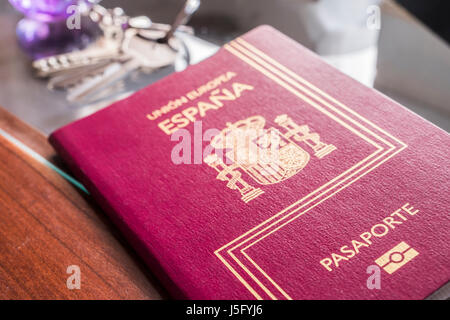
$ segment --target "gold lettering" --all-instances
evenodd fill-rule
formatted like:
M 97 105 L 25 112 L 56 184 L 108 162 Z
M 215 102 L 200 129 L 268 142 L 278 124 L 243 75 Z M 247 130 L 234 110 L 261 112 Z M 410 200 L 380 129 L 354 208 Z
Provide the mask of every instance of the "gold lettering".
M 370 246 L 366 243 L 355 240 L 351 240 L 353 241 L 351 242 L 356 253 L 359 253 L 359 248 L 365 246 L 365 247 L 369 247 Z
M 188 119 L 184 118 L 182 114 L 180 113 L 176 113 L 171 119 L 171 121 L 176 124 L 177 124 L 177 128 L 182 128 L 186 127 L 190 123 Z
M 232 72 L 228 72 L 221 75 L 212 80 L 207 83 L 202 85 L 195 90 L 193 90 L 186 94 L 186 95 L 170 101 L 165 105 L 156 110 L 154 110 L 151 114 L 147 114 L 146 117 L 150 120 L 155 120 L 163 115 L 168 113 L 180 107 L 188 102 L 199 98 L 206 93 L 217 88 L 217 87 L 235 77 L 236 73 Z M 243 86 L 237 85 L 236 89 L 239 93 L 245 90 L 249 90 L 249 86 L 245 85 Z M 218 106 L 220 106 L 216 103 L 219 98 L 212 102 Z M 226 96 L 222 99 L 226 101 Z
M 369 245 L 373 243 L 369 240 L 372 236 L 373 235 L 369 232 L 365 232 L 361 234 L 360 237 L 361 238 L 368 244 L 369 244 Z
M 392 217 L 385 217 L 387 218 L 383 219 L 383 222 L 387 225 L 393 229 L 395 229 L 394 223 L 395 224 L 402 224 L 402 222 L 401 221 L 397 221 Z
M 339 261 L 343 260 L 347 261 L 349 259 L 343 256 L 338 254 L 332 253 L 331 255 L 334 263 L 336 267 L 339 267 Z
M 371 228 L 371 232 L 374 236 L 378 237 L 382 237 L 387 234 L 389 230 L 387 226 L 383 224 L 376 224 Z M 381 228 L 380 227 L 384 229 L 384 232 L 383 232 L 379 234 L 375 232 L 377 228 Z
M 400 213 L 401 209 L 398 209 L 392 213 L 391 216 L 395 216 L 394 215 L 398 216 L 404 221 L 408 220 L 401 214 Z
M 405 211 L 411 215 L 414 215 L 420 211 L 418 210 L 414 210 L 414 207 L 412 206 L 408 207 L 409 205 L 409 203 L 405 203 L 407 204 L 404 204 L 401 208 Z
M 217 95 L 221 92 L 220 91 L 219 89 L 212 91 L 211 94 L 210 98 L 211 102 L 212 102 L 219 107 L 222 107 L 223 105 L 222 100 L 235 100 L 236 98 L 228 89 L 224 89 L 223 88 L 222 93 L 226 95 Z
M 326 259 L 322 259 L 320 262 L 328 271 L 332 271 L 332 268 L 330 266 L 332 262 L 333 261 L 329 258 L 324 258 Z
M 206 111 L 213 109 L 214 110 L 219 108 L 215 105 L 208 103 L 204 102 L 200 102 L 198 105 L 198 107 L 199 113 L 201 117 L 204 117 L 206 113 Z
M 354 253 L 356 252 L 352 250 L 346 245 L 340 248 L 340 252 L 346 254 L 346 253 L 349 254 L 345 257 L 350 258 L 351 258 L 358 252 Z
M 253 90 L 254 88 L 253 86 L 239 83 L 235 82 L 237 83 L 233 83 L 232 86 L 234 93 L 234 94 L 236 97 L 236 98 L 240 97 L 242 92 L 246 90 Z
M 369 247 L 373 243 L 372 239 L 373 237 L 380 238 L 388 234 L 391 229 L 392 231 L 409 219 L 400 213 L 404 211 L 412 216 L 416 215 L 419 211 L 407 202 L 401 207 L 382 219 L 382 223 L 377 223 L 371 226 L 370 231 L 366 231 L 360 234 L 359 237 L 361 241 L 355 240 L 350 240 L 350 245 L 345 245 L 340 247 L 339 252 L 342 254 L 331 253 L 329 257 L 320 260 L 320 264 L 329 271 L 333 271 L 331 264 L 333 263 L 337 268 L 343 261 L 348 260 L 361 253 L 360 248 L 363 247 Z
M 174 124 L 169 121 L 171 120 L 167 119 L 163 121 L 162 120 L 159 124 L 158 122 L 158 127 L 164 131 L 167 135 L 171 135 L 172 133 L 176 131 L 177 128 L 173 128 L 174 126 Z M 174 129 L 171 129 L 172 128 Z
M 189 107 L 182 111 L 182 114 L 188 119 L 192 122 L 195 122 L 196 118 L 194 117 L 197 113 L 198 115 L 198 109 L 195 107 Z

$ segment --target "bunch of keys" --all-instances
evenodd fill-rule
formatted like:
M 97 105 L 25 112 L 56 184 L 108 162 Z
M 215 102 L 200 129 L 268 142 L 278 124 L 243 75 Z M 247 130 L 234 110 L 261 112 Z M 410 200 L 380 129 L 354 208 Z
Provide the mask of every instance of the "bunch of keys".
M 174 34 L 176 30 L 189 33 L 193 33 L 192 29 L 184 25 L 200 5 L 200 0 L 187 0 L 185 4 L 172 25 L 160 24 L 153 23 L 148 17 L 142 16 L 133 18 L 126 15 L 121 8 L 109 10 L 97 4 L 86 13 L 101 28 L 103 35 L 94 43 L 83 50 L 52 56 L 34 61 L 33 67 L 39 77 L 49 78 L 49 89 L 63 89 L 68 90 L 67 99 L 72 102 L 78 102 L 83 101 L 94 94 L 109 87 L 130 74 L 134 71 L 139 70 L 150 72 L 156 69 L 172 65 L 181 51 L 182 43 Z

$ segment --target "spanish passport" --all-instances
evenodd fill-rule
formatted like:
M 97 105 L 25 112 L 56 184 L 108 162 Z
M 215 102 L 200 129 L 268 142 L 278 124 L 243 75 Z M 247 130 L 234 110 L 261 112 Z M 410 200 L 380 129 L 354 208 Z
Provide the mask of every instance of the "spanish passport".
M 448 134 L 375 90 L 364 86 L 328 65 L 313 53 L 269 26 L 261 26 L 227 44 L 207 60 L 172 75 L 92 115 L 59 129 L 50 136 L 50 142 L 97 202 L 111 218 L 142 258 L 176 299 L 424 299 L 447 283 L 450 275 L 450 139 Z

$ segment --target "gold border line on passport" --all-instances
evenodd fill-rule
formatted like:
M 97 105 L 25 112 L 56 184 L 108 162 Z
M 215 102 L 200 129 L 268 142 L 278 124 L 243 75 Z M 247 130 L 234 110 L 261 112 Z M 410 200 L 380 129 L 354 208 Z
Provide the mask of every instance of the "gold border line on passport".
M 256 267 L 258 271 L 264 275 L 276 289 L 282 293 L 285 298 L 290 298 L 288 294 L 275 283 L 275 281 L 266 274 L 248 255 L 245 250 L 254 244 L 258 242 L 288 223 L 294 220 L 299 216 L 304 213 L 305 213 L 320 203 L 333 195 L 344 188 L 341 188 L 332 194 L 328 196 L 318 203 L 304 211 L 300 214 L 287 222 L 278 227 L 274 230 L 264 235 L 260 238 L 250 244 L 240 251 L 244 256 L 248 260 Z M 229 255 L 250 275 L 252 276 L 251 272 L 246 268 L 242 266 L 242 264 L 232 252 L 232 251 L 246 242 L 262 233 L 288 216 L 296 212 L 306 205 L 302 205 L 302 206 L 296 209 L 288 215 L 282 218 L 268 226 L 263 229 L 256 234 L 240 243 L 236 246 L 228 250 Z M 245 51 L 248 56 L 252 56 L 250 53 L 238 45 L 234 43 L 232 45 L 241 51 Z M 262 285 L 263 290 L 273 299 L 275 298 L 272 293 L 267 291 L 269 290 L 266 287 Z M 384 154 L 385 155 L 395 148 L 393 145 L 387 142 L 386 143 L 393 147 Z M 363 169 L 372 163 L 377 160 L 376 158 L 375 160 L 358 170 L 359 171 Z M 339 184 L 348 179 L 350 176 L 340 182 Z M 381 158 L 384 155 L 381 155 L 378 159 Z M 260 60 L 261 64 L 265 63 Z M 379 137 L 380 139 L 385 140 Z M 353 175 L 358 172 L 355 172 Z
M 233 260 L 237 262 L 242 269 L 244 269 L 249 276 L 256 282 L 257 282 L 260 287 L 268 294 L 270 298 L 275 299 L 277 298 L 268 290 L 266 286 L 265 286 L 249 271 L 247 267 L 245 267 L 239 259 L 234 255 L 232 251 L 236 248 L 240 246 L 244 243 L 248 241 L 250 239 L 247 239 L 240 243 L 236 246 L 228 250 L 227 252 L 233 259 Z M 381 150 L 383 150 L 383 148 L 381 148 L 382 149 L 376 151 L 376 152 L 360 162 L 344 173 L 332 180 L 340 179 L 343 175 L 359 165 L 374 155 Z M 275 285 L 276 288 L 282 293 L 285 298 L 290 298 L 285 292 L 285 291 L 280 288 L 271 278 L 270 282 Z M 361 137 L 370 143 L 372 141 L 363 136 L 359 134 L 357 135 Z M 308 102 L 312 102 L 309 100 L 304 99 L 304 95 L 300 97 L 302 98 Z M 316 107 L 317 107 L 317 104 L 313 103 L 309 103 L 312 105 Z M 255 264 L 253 260 L 248 260 L 254 264 Z M 266 276 L 266 279 L 268 277 L 266 273 L 262 274 Z M 240 58 L 247 59 L 241 55 Z M 319 111 L 322 111 L 323 109 L 319 107 Z M 287 210 L 283 210 L 280 214 L 286 211 Z M 339 121 L 338 122 L 342 124 L 344 122 Z M 257 266 L 259 271 L 262 270 Z M 236 54 L 236 51 L 232 52 L 232 53 Z M 356 132 L 353 128 L 352 132 Z M 343 125 L 347 128 L 349 128 L 350 127 Z M 252 61 L 248 63 L 252 64 Z M 328 189 L 326 192 L 330 190 L 332 189 Z M 322 194 L 318 196 L 320 196 L 324 194 L 323 192 Z M 318 198 L 317 196 L 316 198 L 312 200 L 314 200 Z M 276 223 L 281 220 L 279 220 L 274 223 Z M 380 148 L 377 144 L 376 146 Z M 311 201 L 307 203 L 308 205 Z M 301 202 L 302 200 L 298 201 Z M 278 216 L 279 214 L 275 215 Z M 311 193 L 313 194 L 314 193 L 316 192 Z M 262 231 L 258 232 L 261 233 L 261 232 Z M 229 50 L 230 51 L 233 49 Z M 270 73 L 269 76 L 270 78 Z M 265 223 L 268 221 L 264 222 Z M 254 237 L 253 235 L 252 238 Z
M 278 299 L 276 295 L 238 259 L 232 251 L 251 240 L 257 239 L 239 251 L 262 276 L 286 299 L 293 299 L 244 251 L 296 219 L 330 197 L 334 195 L 400 152 L 408 146 L 343 104 L 327 94 L 243 39 L 239 38 L 224 47 L 225 49 L 298 97 L 334 120 L 367 142 L 375 146 L 377 150 L 366 158 L 309 194 L 230 242 L 218 249 L 214 253 L 248 290 L 258 299 L 264 299 L 220 253 L 234 243 L 239 243 L 226 251 L 232 259 L 271 299 Z M 299 207 L 293 208 L 330 184 L 337 181 L 374 156 L 385 149 L 335 115 L 337 114 L 390 147 L 389 149 L 370 162 L 358 169 L 317 196 Z M 402 146 L 390 155 L 334 192 L 321 199 L 320 197 L 396 149 L 398 148 L 339 109 L 340 107 L 351 115 L 363 121 Z M 317 202 L 296 215 L 287 221 L 277 226 L 282 221 L 318 199 Z M 267 226 L 262 227 L 277 218 L 279 218 Z M 323 108 L 328 107 L 331 112 Z M 336 104 L 331 106 L 330 102 Z M 266 230 L 270 231 L 264 234 Z M 239 242 L 242 238 L 246 238 Z

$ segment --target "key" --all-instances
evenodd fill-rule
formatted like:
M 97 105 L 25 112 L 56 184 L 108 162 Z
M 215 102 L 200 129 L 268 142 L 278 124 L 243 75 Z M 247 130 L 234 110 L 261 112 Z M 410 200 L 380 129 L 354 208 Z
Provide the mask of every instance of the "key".
M 128 16 L 119 8 L 109 10 L 99 5 L 95 5 L 89 13 L 92 20 L 99 24 L 104 34 L 100 39 L 86 49 L 78 51 L 50 57 L 38 60 L 33 63 L 33 67 L 37 72 L 37 76 L 42 77 L 58 77 L 59 82 L 60 76 L 67 72 L 71 73 L 74 71 L 78 74 L 80 70 L 84 70 L 88 67 L 96 65 L 100 63 L 111 62 L 119 55 L 123 40 L 123 36 L 124 30 L 132 28 L 142 32 L 140 34 L 143 38 L 152 39 L 152 31 L 159 31 L 170 32 L 171 27 L 166 24 L 153 23 L 150 18 L 144 16 L 140 16 L 132 18 Z M 185 26 L 180 26 L 178 30 L 193 34 L 193 28 Z M 151 31 L 149 36 L 147 31 Z
M 121 8 L 109 9 L 97 5 L 87 13 L 93 21 L 97 23 L 103 32 L 103 36 L 97 41 L 86 49 L 75 52 L 55 56 L 35 61 L 33 65 L 39 76 L 49 78 L 49 89 L 69 89 L 67 97 L 69 101 L 78 101 L 114 90 L 116 84 L 135 70 L 151 71 L 174 63 L 178 54 L 183 48 L 182 43 L 178 38 L 173 36 L 176 30 L 193 34 L 193 28 L 183 25 L 198 8 L 200 0 L 188 0 L 172 25 L 153 23 L 150 18 L 144 16 L 132 17 L 127 16 Z
M 33 66 L 38 72 L 38 76 L 45 77 L 50 76 L 61 71 L 76 69 L 80 67 L 88 66 L 106 60 L 111 60 L 117 56 L 122 45 L 123 37 L 123 27 L 129 17 L 125 15 L 121 8 L 116 8 L 112 10 L 108 10 L 98 4 L 89 11 L 89 15 L 93 21 L 97 23 L 102 30 L 103 36 L 92 45 L 83 50 L 41 59 L 34 62 Z
M 170 31 L 171 27 L 171 25 L 167 24 L 157 23 L 153 23 L 151 27 L 148 29 L 158 30 L 166 32 L 166 33 Z M 185 25 L 180 25 L 177 29 L 176 31 L 187 33 L 193 35 L 194 35 L 194 30 L 192 27 Z
M 121 26 L 125 30 L 131 28 L 142 30 L 157 30 L 167 32 L 170 30 L 171 26 L 172 25 L 160 23 L 154 23 L 149 17 L 145 16 L 141 16 L 131 17 L 125 14 L 122 8 L 117 8 L 110 10 L 105 8 L 100 5 L 95 5 L 91 10 L 90 14 L 89 12 L 90 19 L 99 24 L 101 28 L 104 27 L 108 27 L 112 25 Z M 178 27 L 178 31 L 185 32 L 193 35 L 193 28 L 185 25 L 181 25 Z
M 126 28 L 131 28 L 139 30 L 137 31 L 154 30 L 166 32 L 166 33 L 170 31 L 171 25 L 167 24 L 153 22 L 149 17 L 145 16 L 139 16 L 135 17 L 130 17 L 127 22 Z M 194 31 L 192 27 L 184 25 L 180 25 L 177 30 L 178 31 L 186 33 L 193 35 Z
M 126 71 L 122 71 L 123 67 L 126 63 L 123 65 L 119 62 L 114 62 L 107 65 L 103 72 L 92 77 L 88 77 L 83 80 L 80 84 L 69 90 L 67 97 L 67 100 L 71 102 L 80 101 L 99 90 L 110 85 L 119 80 L 126 75 Z
M 85 65 L 75 66 L 68 68 L 64 68 L 58 71 L 55 71 L 48 75 L 47 78 L 51 79 L 55 78 L 66 77 L 80 73 L 84 71 L 89 71 L 90 69 L 98 67 L 98 66 L 111 63 L 116 58 L 110 58 L 112 59 L 107 59 L 94 62 Z
M 68 101 L 79 101 L 125 77 L 132 72 L 141 68 L 148 69 L 154 69 L 163 67 L 174 63 L 177 56 L 178 52 L 175 48 L 180 47 L 179 40 L 175 38 L 170 39 L 168 44 L 157 42 L 165 33 L 153 30 L 151 36 L 153 40 L 149 40 L 140 36 L 138 30 L 130 29 L 126 31 L 124 43 L 122 50 L 124 55 L 132 58 L 122 63 L 114 62 L 107 67 L 102 74 L 86 81 L 77 86 L 70 91 L 68 97 Z M 150 37 L 149 30 L 147 32 L 147 37 Z
M 70 71 L 66 71 L 58 73 L 52 76 L 49 81 L 48 86 L 49 90 L 56 89 L 67 89 L 79 83 L 88 78 L 102 73 L 113 61 L 102 61 L 102 62 L 84 67 L 81 67 Z M 116 60 L 120 62 L 120 58 Z
M 190 18 L 198 9 L 202 1 L 198 0 L 187 0 L 182 10 L 179 12 L 166 35 L 162 38 L 161 42 L 166 43 L 172 38 L 175 32 L 181 24 L 182 25 L 183 25 L 187 23 Z
M 127 28 L 132 28 L 141 30 L 144 29 L 148 29 L 152 28 L 153 24 L 153 22 L 149 17 L 145 16 L 139 16 L 135 17 L 129 17 L 129 19 L 127 21 Z
M 33 62 L 33 67 L 37 72 L 37 76 L 42 77 L 48 77 L 56 73 L 73 70 L 81 67 L 85 67 L 91 65 L 104 61 L 111 60 L 117 57 L 120 49 L 121 43 L 103 37 L 87 48 L 83 50 L 58 55 L 40 59 Z

